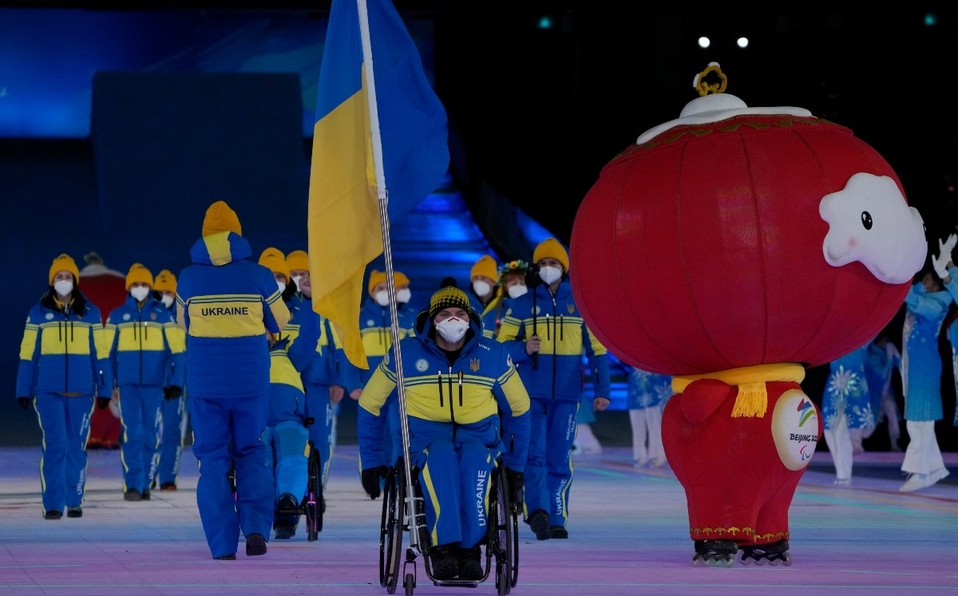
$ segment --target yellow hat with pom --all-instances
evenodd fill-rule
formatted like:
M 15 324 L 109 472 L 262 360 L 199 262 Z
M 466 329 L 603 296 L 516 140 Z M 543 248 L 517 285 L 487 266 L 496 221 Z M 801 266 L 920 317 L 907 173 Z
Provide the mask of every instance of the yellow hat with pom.
M 376 270 L 372 270 L 370 274 L 368 286 L 368 293 L 372 296 L 374 288 L 379 284 L 387 281 L 386 273 L 381 271 Z
M 56 274 L 62 271 L 67 271 L 73 275 L 75 284 L 79 286 L 79 271 L 74 259 L 67 254 L 63 253 L 54 259 L 49 270 L 49 282 L 52 287 Z
M 175 275 L 170 271 L 164 269 L 155 276 L 154 281 L 153 289 L 162 292 L 176 292 L 177 282 Z
M 152 274 L 146 267 L 139 263 L 134 263 L 130 268 L 126 276 L 126 280 L 125 284 L 126 290 L 129 290 L 133 283 L 144 283 L 152 288 L 154 282 Z
M 289 282 L 291 278 L 290 272 L 290 268 L 283 253 L 274 247 L 269 247 L 262 252 L 258 261 L 259 264 L 266 267 L 275 274 L 280 274 L 284 276 L 286 281 Z
M 551 258 L 558 260 L 562 265 L 565 272 L 569 272 L 569 257 L 567 252 L 563 246 L 554 238 L 549 238 L 539 243 L 534 251 L 533 260 L 534 263 L 539 263 L 542 259 Z
M 288 266 L 290 271 L 298 270 L 309 271 L 308 252 L 301 250 L 295 250 L 286 255 L 286 263 Z
M 220 200 L 211 204 L 207 210 L 204 219 L 202 227 L 202 235 L 203 237 L 222 232 L 233 232 L 241 236 L 242 230 L 237 214 L 224 201 Z
M 470 273 L 470 278 L 482 276 L 494 281 L 498 280 L 498 269 L 497 264 L 494 258 L 488 255 L 484 255 L 477 260 L 473 266 Z

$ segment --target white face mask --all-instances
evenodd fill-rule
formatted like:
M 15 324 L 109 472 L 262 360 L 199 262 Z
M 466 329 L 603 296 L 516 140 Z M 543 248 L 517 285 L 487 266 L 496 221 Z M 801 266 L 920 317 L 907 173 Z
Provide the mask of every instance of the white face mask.
M 281 294 L 286 290 L 287 285 L 286 283 L 277 281 L 277 286 Z
M 374 295 L 374 299 L 380 306 L 384 307 L 388 306 L 389 302 L 388 298 L 388 294 L 386 290 L 381 290 Z
M 539 276 L 545 284 L 550 285 L 560 279 L 562 275 L 562 270 L 554 267 L 541 267 L 539 271 Z
M 69 280 L 59 280 L 54 283 L 54 288 L 58 295 L 65 296 L 70 295 L 74 287 L 73 281 Z
M 524 295 L 528 292 L 527 286 L 520 284 L 516 284 L 508 288 L 508 295 L 514 299 Z
M 403 304 L 408 303 L 411 298 L 411 290 L 407 288 L 397 291 L 396 298 L 397 302 Z
M 480 280 L 476 280 L 472 285 L 474 291 L 479 297 L 484 297 L 490 293 L 493 287 L 487 282 Z
M 457 343 L 464 335 L 469 327 L 469 322 L 456 318 L 450 318 L 435 324 L 436 329 L 445 340 L 451 343 Z
M 300 285 L 300 281 L 302 277 L 303 276 L 292 276 L 292 280 L 297 288 L 297 292 L 302 292 L 301 286 Z
M 170 308 L 172 307 L 174 301 L 174 297 L 169 295 L 164 295 L 161 297 L 161 301 L 165 307 Z
M 138 287 L 131 288 L 130 293 L 134 298 L 138 302 L 142 302 L 146 299 L 149 294 L 150 289 L 147 287 L 140 286 Z

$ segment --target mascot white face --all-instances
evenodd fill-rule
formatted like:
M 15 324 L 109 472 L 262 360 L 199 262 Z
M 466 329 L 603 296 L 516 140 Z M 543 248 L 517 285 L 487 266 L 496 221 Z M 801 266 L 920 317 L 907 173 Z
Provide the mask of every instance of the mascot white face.
M 921 269 L 927 253 L 923 221 L 917 210 L 908 206 L 896 183 L 890 177 L 859 173 L 850 177 L 844 189 L 824 196 L 819 205 L 820 216 L 830 227 L 823 244 L 824 259 L 832 266 L 840 267 L 855 261 L 861 262 L 877 279 L 890 284 L 899 284 L 911 281 L 914 272 Z

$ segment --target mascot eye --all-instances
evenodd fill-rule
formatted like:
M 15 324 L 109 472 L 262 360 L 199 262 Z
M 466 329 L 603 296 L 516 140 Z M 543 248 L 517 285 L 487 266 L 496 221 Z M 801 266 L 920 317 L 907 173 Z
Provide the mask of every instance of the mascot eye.
M 873 225 L 873 221 L 871 216 L 869 212 L 863 211 L 861 215 L 861 220 L 863 225 L 866 230 L 870 230 Z

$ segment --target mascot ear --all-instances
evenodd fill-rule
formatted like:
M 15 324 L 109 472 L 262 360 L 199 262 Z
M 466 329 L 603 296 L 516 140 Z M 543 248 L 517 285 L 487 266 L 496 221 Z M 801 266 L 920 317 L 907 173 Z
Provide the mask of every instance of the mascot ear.
M 734 396 L 736 388 L 718 380 L 712 379 L 700 379 L 689 384 L 682 393 L 683 398 L 680 403 L 682 414 L 691 424 L 699 424 L 712 414 L 728 398 Z

